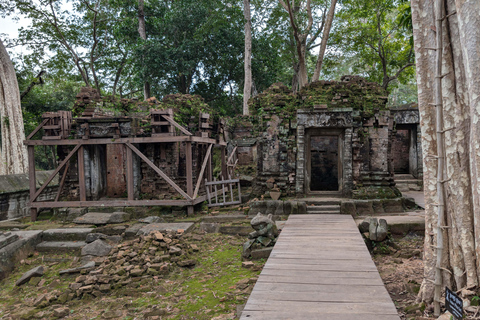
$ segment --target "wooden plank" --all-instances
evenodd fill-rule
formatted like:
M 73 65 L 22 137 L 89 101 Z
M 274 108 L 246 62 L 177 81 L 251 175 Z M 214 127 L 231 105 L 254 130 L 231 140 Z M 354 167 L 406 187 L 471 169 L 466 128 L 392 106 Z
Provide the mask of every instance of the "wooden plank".
M 135 147 L 130 143 L 126 141 L 126 145 L 134 152 L 144 161 L 154 170 L 168 183 L 187 200 L 192 200 L 192 198 L 186 193 L 174 182 L 161 170 L 154 164 L 142 153 Z
M 34 202 L 43 191 L 53 179 L 55 176 L 63 167 L 70 159 L 81 146 L 82 145 L 77 145 L 67 156 L 59 165 L 57 168 L 49 177 L 40 188 L 30 199 L 30 203 Z
M 227 173 L 226 156 L 226 147 L 221 147 L 221 175 L 222 177 L 226 177 L 228 172 Z M 222 179 L 223 181 L 223 178 Z
M 78 151 L 78 158 L 77 156 L 78 162 L 77 164 L 78 168 L 79 188 L 80 201 L 86 201 L 86 190 L 85 173 L 84 152 L 84 147 L 82 146 L 81 145 Z
M 30 206 L 33 201 L 34 201 L 34 197 L 36 193 L 36 172 L 35 163 L 34 146 L 28 146 L 28 154 L 29 174 Z M 37 211 L 36 209 L 31 207 L 30 209 L 31 219 L 32 222 L 36 221 L 37 215 Z
M 127 192 L 128 200 L 134 200 L 134 185 L 133 164 L 133 155 L 132 151 L 129 147 L 125 147 L 126 149 L 126 178 Z
M 70 207 L 89 207 L 122 206 L 185 206 L 195 204 L 191 201 L 185 200 L 122 200 L 117 199 L 117 200 L 88 201 L 61 201 L 55 202 L 51 201 L 37 202 L 32 203 L 32 207 L 37 208 L 47 208 Z
M 198 194 L 198 193 L 205 170 L 208 163 L 208 159 L 210 158 L 212 147 L 213 149 L 213 145 L 210 145 L 205 155 L 204 161 L 203 161 L 202 165 L 196 185 L 193 195 L 194 200 Z
M 65 182 L 68 172 L 70 164 L 68 161 L 65 167 L 64 172 L 62 176 L 61 181 L 59 186 L 58 191 L 54 200 L 54 201 L 58 201 L 61 193 L 64 187 Z
M 43 120 L 41 124 L 34 129 L 27 137 L 26 140 L 30 140 L 46 123 L 51 119 L 49 118 L 47 118 Z
M 186 142 L 186 150 L 185 154 L 186 160 L 186 175 L 187 193 L 191 198 L 195 198 L 193 196 L 194 189 L 193 191 L 193 169 L 192 148 L 192 143 L 190 142 Z
M 239 182 L 239 179 L 231 179 L 227 180 L 217 180 L 219 181 L 215 180 L 210 182 L 207 182 L 207 185 L 217 185 L 229 183 L 235 183 Z
M 281 320 L 304 319 L 314 319 L 337 320 L 355 320 L 368 319 L 363 315 L 357 315 L 349 313 L 339 313 L 331 314 L 333 313 L 326 314 L 313 311 L 305 310 L 300 311 L 300 312 L 296 310 L 292 311 L 287 310 L 281 313 L 281 314 L 275 311 L 259 311 L 243 310 L 241 319 L 264 320 Z M 369 320 L 399 320 L 399 317 L 396 315 L 382 314 L 369 314 L 368 317 Z
M 208 203 L 211 204 L 211 197 L 210 190 L 210 186 L 206 185 L 207 181 L 207 179 L 205 179 L 205 183 L 207 195 Z
M 178 129 L 183 133 L 187 135 L 188 136 L 192 136 L 192 133 L 191 133 L 180 125 L 170 117 L 166 115 L 162 115 L 163 118 L 165 119 Z
M 224 206 L 240 204 L 240 201 L 236 201 L 232 202 L 218 203 L 209 204 L 208 206 L 210 207 L 223 206 Z
M 352 217 L 348 216 L 316 214 L 318 215 L 291 215 L 287 221 L 260 275 L 247 303 L 240 319 L 290 319 L 379 320 L 399 320 L 397 311 L 382 281 Z

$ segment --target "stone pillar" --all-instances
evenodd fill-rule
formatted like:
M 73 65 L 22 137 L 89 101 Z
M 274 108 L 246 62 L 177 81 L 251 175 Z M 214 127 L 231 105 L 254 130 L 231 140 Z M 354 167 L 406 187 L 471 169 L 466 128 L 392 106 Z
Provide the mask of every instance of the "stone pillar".
M 296 191 L 297 195 L 304 194 L 305 174 L 305 125 L 297 125 L 297 150 L 296 173 Z

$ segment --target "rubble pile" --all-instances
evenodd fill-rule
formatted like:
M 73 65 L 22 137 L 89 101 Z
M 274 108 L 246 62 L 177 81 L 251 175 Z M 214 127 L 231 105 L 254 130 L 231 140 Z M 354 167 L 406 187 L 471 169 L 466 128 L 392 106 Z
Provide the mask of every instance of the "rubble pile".
M 173 231 L 165 232 L 154 231 L 147 235 L 120 244 L 113 248 L 109 254 L 98 266 L 88 269 L 81 270 L 81 274 L 69 285 L 68 289 L 62 292 L 57 290 L 38 296 L 34 303 L 34 307 L 44 307 L 54 302 L 59 303 L 64 303 L 75 298 L 80 298 L 87 294 L 97 297 L 112 290 L 124 287 L 135 288 L 149 281 L 154 277 L 160 277 L 170 272 L 175 266 L 186 267 L 194 267 L 197 262 L 193 259 L 188 259 L 188 254 L 199 250 L 195 244 L 185 244 L 182 240 L 183 230 Z

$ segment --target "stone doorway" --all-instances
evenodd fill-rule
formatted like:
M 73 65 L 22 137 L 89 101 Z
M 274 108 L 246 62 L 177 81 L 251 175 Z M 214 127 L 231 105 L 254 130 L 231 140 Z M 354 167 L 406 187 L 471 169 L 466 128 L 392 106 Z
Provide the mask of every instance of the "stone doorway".
M 312 129 L 307 136 L 308 141 L 307 156 L 307 169 L 306 190 L 310 193 L 337 193 L 341 192 L 342 178 L 342 164 L 341 166 L 343 140 L 342 135 L 343 130 L 333 129 Z
M 418 149 L 417 132 L 416 126 L 412 125 L 397 125 L 392 143 L 392 162 L 395 175 L 396 174 L 409 174 L 418 179 L 419 171 L 419 161 L 421 161 Z

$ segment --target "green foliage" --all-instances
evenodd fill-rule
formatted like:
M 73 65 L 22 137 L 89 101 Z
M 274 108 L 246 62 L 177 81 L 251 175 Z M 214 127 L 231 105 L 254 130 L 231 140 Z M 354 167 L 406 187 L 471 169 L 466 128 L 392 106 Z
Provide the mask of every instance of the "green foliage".
M 351 74 L 359 74 L 365 77 L 370 81 L 374 81 L 391 90 L 399 83 L 406 84 L 413 80 L 415 75 L 411 21 L 408 17 L 410 13 L 409 4 L 403 0 L 379 0 L 365 1 L 345 0 L 336 16 L 336 25 L 331 35 L 330 42 L 334 48 L 333 54 L 326 58 L 326 68 L 322 71 L 328 78 L 337 78 L 347 72 Z
M 260 115 L 271 112 L 281 114 L 286 118 L 293 117 L 297 109 L 302 108 L 310 108 L 316 106 L 322 106 L 329 109 L 334 108 L 350 108 L 364 112 L 364 114 L 371 114 L 376 111 L 386 109 L 386 104 L 387 100 L 386 93 L 382 88 L 375 83 L 367 83 L 363 78 L 357 77 L 351 77 L 350 82 L 338 81 L 320 81 L 312 83 L 306 86 L 297 94 L 293 94 L 289 88 L 278 83 L 273 85 L 267 90 L 251 99 L 249 103 L 250 107 L 250 111 L 252 115 Z

